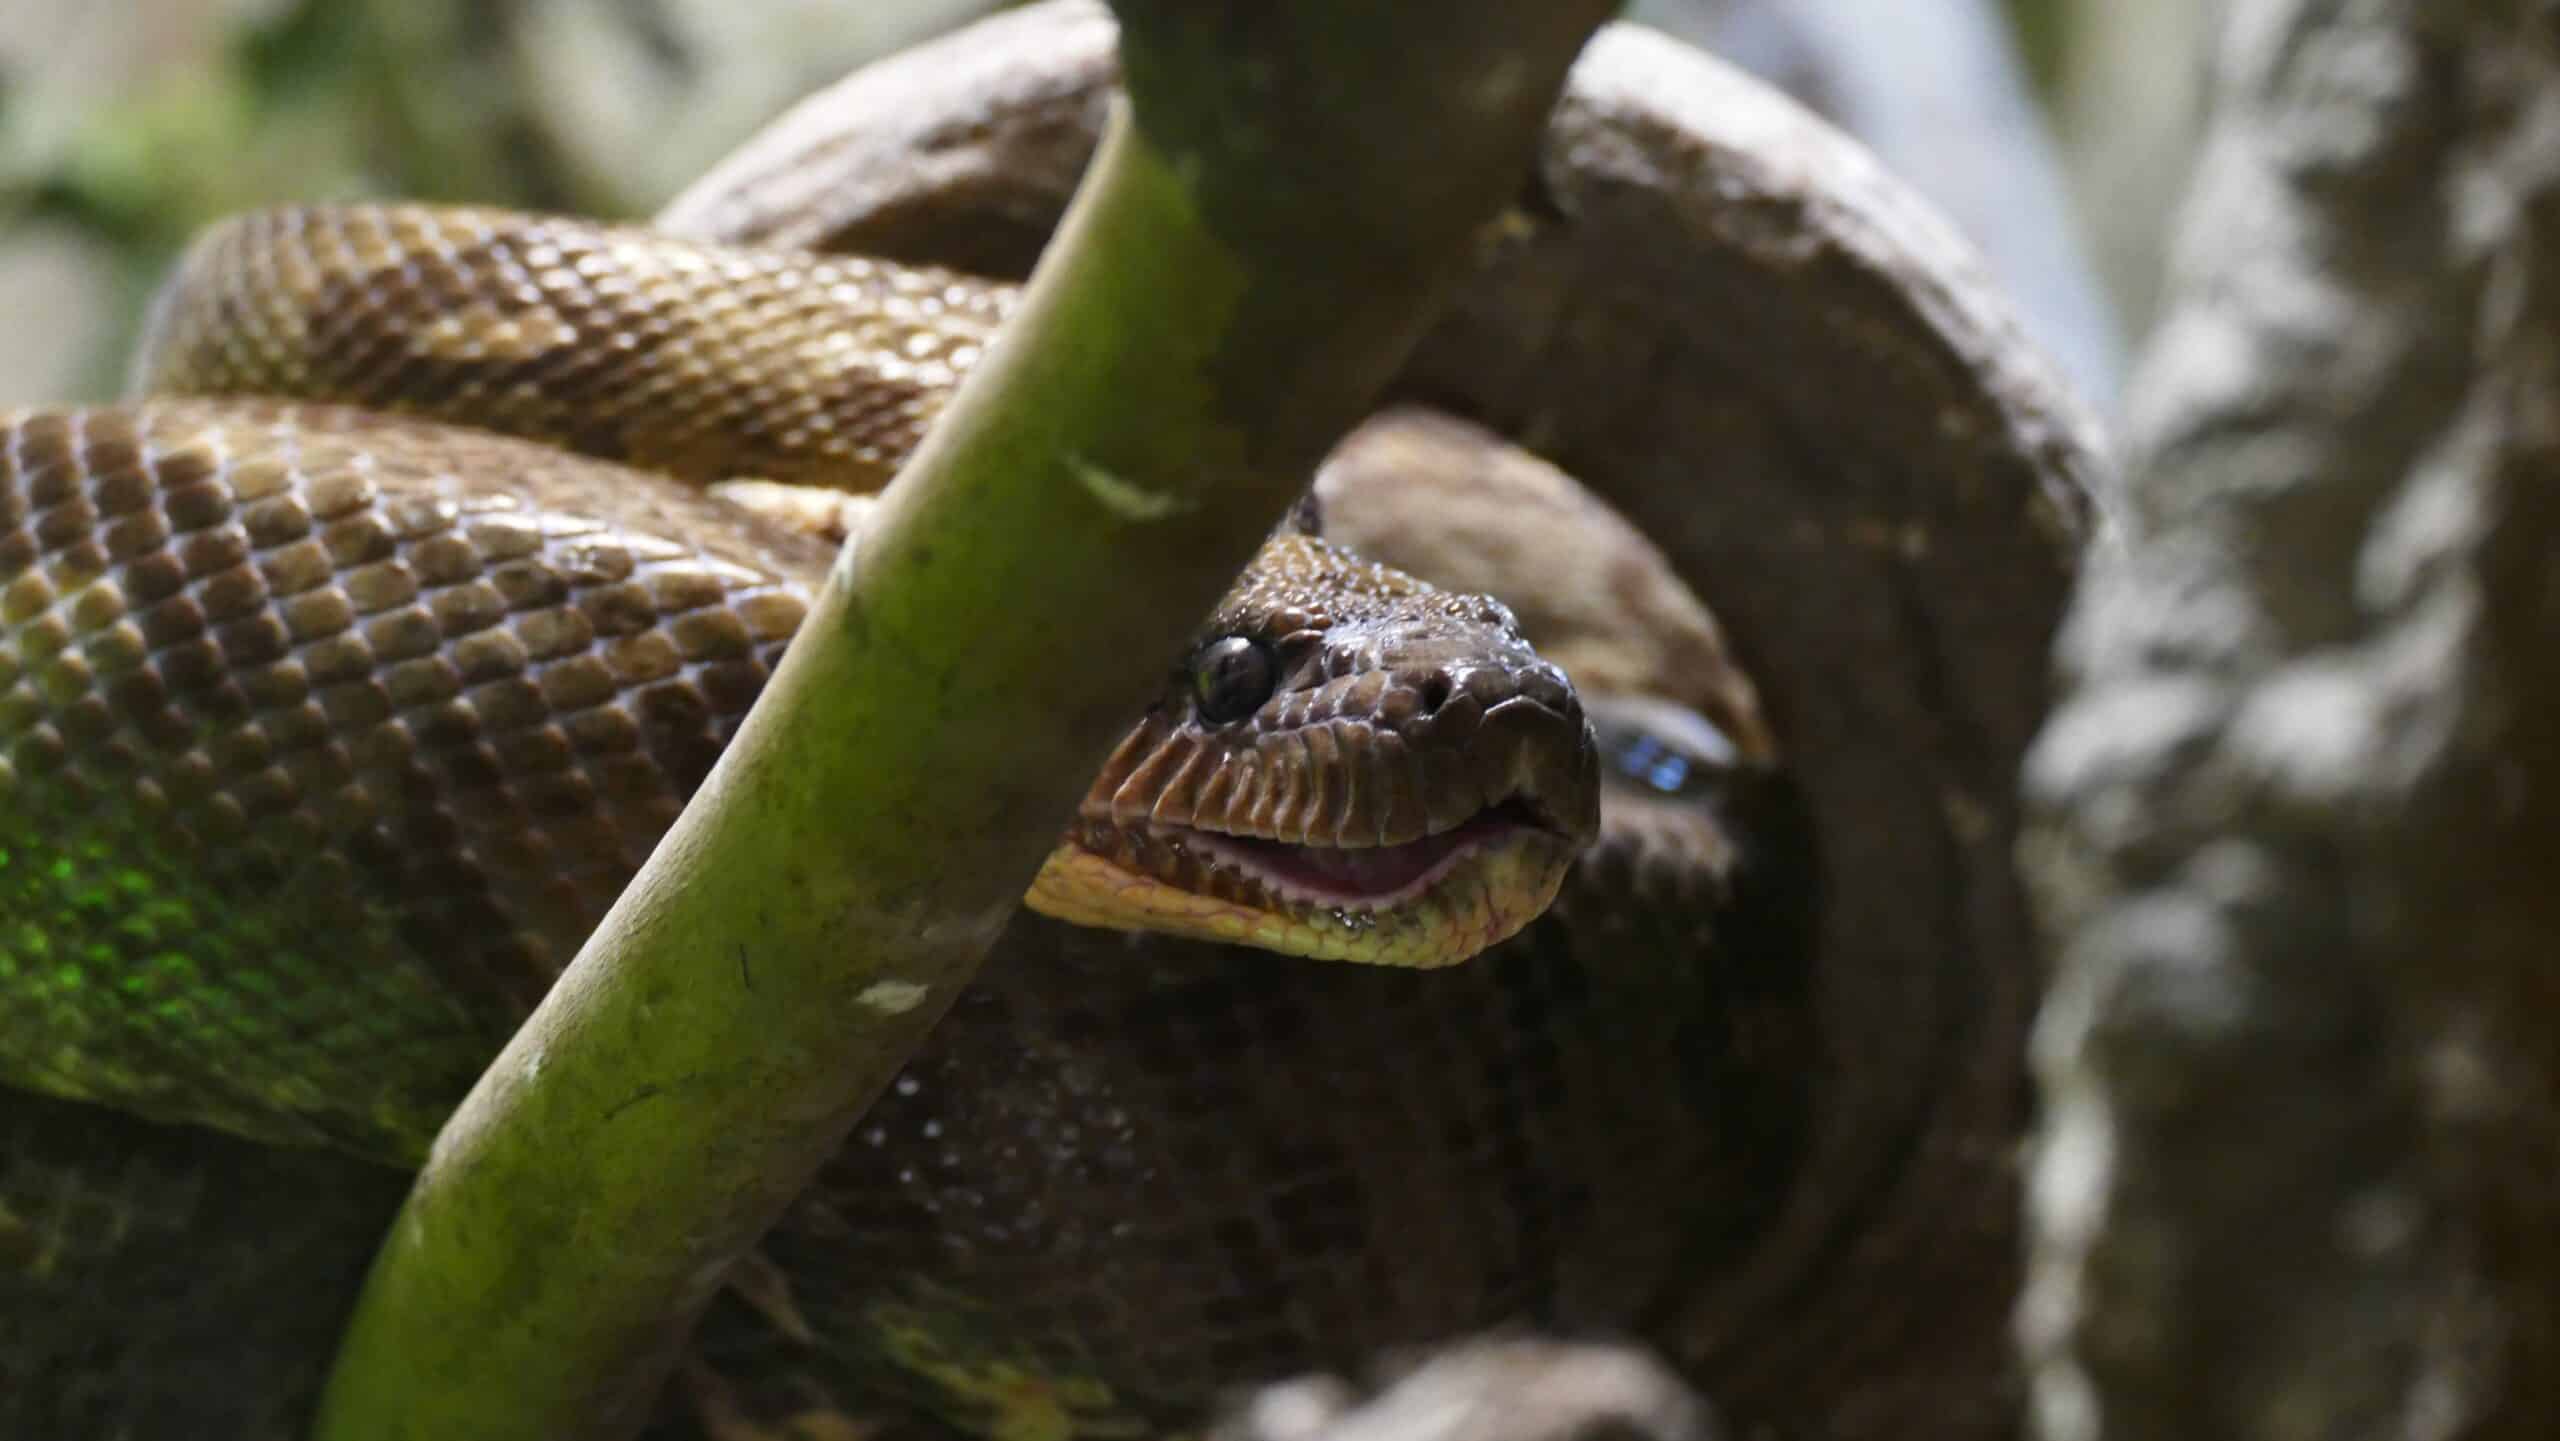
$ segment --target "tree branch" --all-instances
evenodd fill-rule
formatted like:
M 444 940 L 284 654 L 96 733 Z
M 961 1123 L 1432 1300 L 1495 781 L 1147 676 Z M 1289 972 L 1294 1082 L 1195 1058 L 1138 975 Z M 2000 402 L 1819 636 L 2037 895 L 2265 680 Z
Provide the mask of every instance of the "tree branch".
M 2035 1252 L 2023 1317 L 2042 1433 L 2053 1440 L 2549 1436 L 2560 1421 L 2560 1253 L 2552 1246 L 2555 1061 L 2550 938 L 2560 926 L 2550 858 L 2560 852 L 2560 611 L 2550 558 L 2560 546 L 2560 147 L 2560 45 L 2548 0 L 2253 0 L 2236 8 L 2221 63 L 2221 103 L 2186 220 L 2168 311 L 2131 407 L 2135 463 L 2120 545 L 2097 550 L 2064 647 L 2077 692 L 2043 736 L 2028 776 L 2044 818 L 2026 853 L 2060 957 L 2036 1052 L 2047 1105 L 2031 1189 Z
M 732 1259 L 771 1223 L 968 980 L 1119 731 L 1141 708 L 1169 657 L 1411 345 L 1478 226 L 1518 182 L 1572 56 L 1610 8 L 1603 0 L 1286 5 L 1125 0 L 1122 51 L 1132 93 L 1010 328 L 837 566 L 787 657 L 713 775 L 562 979 L 452 1118 L 377 1260 L 321 1406 L 322 1439 L 616 1437 L 637 1428 L 686 1329 Z

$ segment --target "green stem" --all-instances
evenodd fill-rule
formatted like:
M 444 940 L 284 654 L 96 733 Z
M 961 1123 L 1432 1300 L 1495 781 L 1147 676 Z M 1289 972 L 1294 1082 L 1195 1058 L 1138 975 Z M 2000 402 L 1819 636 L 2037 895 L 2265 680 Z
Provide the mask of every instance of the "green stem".
M 1324 0 L 1202 19 L 1220 5 L 1124 5 L 1136 124 L 1120 113 L 1007 333 L 840 561 L 783 664 L 710 779 L 555 988 L 448 1123 L 372 1271 L 322 1402 L 321 1441 L 613 1437 L 635 1431 L 692 1321 L 732 1261 L 774 1221 L 968 981 L 1115 738 L 1159 685 L 1165 664 L 1411 345 L 1473 230 L 1515 184 L 1567 63 L 1608 7 L 1551 0 L 1385 7 Z M 1428 181 L 1404 187 L 1374 167 L 1428 162 Z M 1320 86 L 1244 86 L 1209 81 L 1276 74 Z M 1422 10 L 1463 41 L 1423 47 Z

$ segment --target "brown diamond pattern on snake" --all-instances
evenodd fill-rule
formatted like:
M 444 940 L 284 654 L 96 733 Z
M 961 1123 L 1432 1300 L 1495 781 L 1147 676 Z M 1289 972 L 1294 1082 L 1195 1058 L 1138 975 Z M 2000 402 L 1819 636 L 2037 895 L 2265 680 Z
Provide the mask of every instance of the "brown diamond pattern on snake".
M 623 471 L 468 431 L 392 431 L 347 411 L 173 402 L 130 409 L 47 413 L 0 422 L 0 787 L 1 1081 L 290 1142 L 328 1140 L 413 1157 L 485 1053 L 568 957 L 708 766 L 800 618 L 825 550 L 680 497 L 645 495 Z M 545 509 L 463 493 L 455 476 L 466 469 L 514 474 Z M 228 458 L 254 448 L 269 458 L 233 468 Z
M 699 249 L 588 222 L 458 209 L 282 210 L 244 217 L 212 230 L 188 252 L 182 300 L 155 317 L 149 390 L 323 396 L 382 409 L 466 406 L 492 428 L 647 464 L 697 481 L 742 476 L 839 484 L 868 475 L 875 484 L 922 433 L 954 379 L 976 363 L 1014 302 L 1013 291 L 871 260 Z

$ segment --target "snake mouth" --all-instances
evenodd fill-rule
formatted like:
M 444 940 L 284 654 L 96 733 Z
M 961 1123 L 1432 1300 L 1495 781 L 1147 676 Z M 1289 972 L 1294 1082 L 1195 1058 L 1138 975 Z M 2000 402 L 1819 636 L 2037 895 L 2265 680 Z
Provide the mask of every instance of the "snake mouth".
M 1581 842 L 1528 796 L 1514 796 L 1484 807 L 1456 824 L 1406 840 L 1366 845 L 1298 843 L 1182 825 L 1084 820 L 1053 853 L 1026 899 L 1034 910 L 1077 924 L 1159 932 L 1252 946 L 1294 956 L 1414 968 L 1454 965 L 1517 933 L 1551 903 Z
M 1521 832 L 1551 831 L 1528 801 L 1516 798 L 1488 808 L 1450 829 L 1402 843 L 1347 847 L 1300 844 L 1180 828 L 1178 839 L 1248 874 L 1272 893 L 1308 905 L 1372 911 L 1414 901 L 1444 880 L 1476 852 L 1498 848 Z

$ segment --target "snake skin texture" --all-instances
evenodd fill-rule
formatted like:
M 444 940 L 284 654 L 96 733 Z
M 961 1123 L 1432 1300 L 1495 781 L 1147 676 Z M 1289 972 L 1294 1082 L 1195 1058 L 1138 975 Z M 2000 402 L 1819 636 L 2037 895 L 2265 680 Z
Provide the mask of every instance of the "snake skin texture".
M 19 1441 L 300 1441 L 317 1383 L 376 1243 L 406 1190 L 406 1174 L 337 1152 L 267 1147 L 200 1127 L 156 1124 L 93 1105 L 0 1091 L 0 1435 Z
M 220 229 L 192 252 L 138 373 L 152 389 L 299 398 L 162 400 L 0 421 L 0 1083 L 0 1292 L 0 1435 L 254 1437 L 290 1434 L 400 1173 L 675 815 L 771 669 L 830 553 L 803 535 L 675 484 L 754 476 L 865 489 L 913 440 L 1012 303 L 1001 286 L 865 262 L 694 249 L 579 222 L 393 207 L 258 217 Z M 1786 789 L 1732 755 L 1674 757 L 1641 726 L 1573 764 L 1493 718 L 1516 700 L 1582 727 L 1562 682 L 1520 647 L 1507 610 L 1421 588 L 1386 597 L 1387 631 L 1335 631 L 1315 580 L 1351 563 L 1284 535 L 1211 632 L 1332 636 L 1288 652 L 1276 708 L 1372 707 L 1408 693 L 1496 757 L 1403 790 L 1421 813 L 1515 800 L 1599 815 L 1552 911 L 1471 963 L 1429 973 L 1322 964 L 1230 945 L 1017 918 L 971 990 L 707 1317 L 661 1432 L 736 1441 L 893 1428 L 1023 1438 L 1152 1434 L 1194 1427 L 1227 1387 L 1508 1322 L 1641 1336 L 1699 1271 L 1745 1249 L 1785 1190 L 1806 1121 L 1795 919 L 1809 892 Z M 1311 750 L 1295 830 L 1396 829 L 1395 803 L 1317 802 L 1349 769 Z M 1188 773 L 1161 734 L 1095 785 L 1103 807 L 1152 763 L 1148 810 Z M 274 1326 L 224 1327 L 221 1318 L 263 1285 L 294 1296 Z
M 135 386 L 149 393 L 300 396 L 388 412 L 441 416 L 694 480 L 759 479 L 869 492 L 885 482 L 1014 306 L 1013 288 L 924 267 L 794 252 L 680 245 L 639 230 L 496 210 L 387 206 L 272 210 L 217 225 L 192 247 L 166 289 L 140 353 Z
M 38 413 L 0 431 L 0 883 L 10 901 L 0 954 L 0 1078 L 20 1087 L 284 1143 L 330 1143 L 413 1162 L 479 1068 L 570 956 L 707 770 L 801 617 L 826 552 L 684 493 L 543 447 L 328 410 L 174 401 L 126 410 Z

